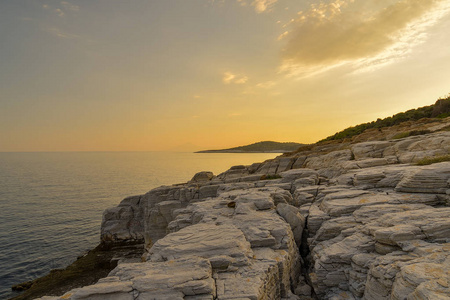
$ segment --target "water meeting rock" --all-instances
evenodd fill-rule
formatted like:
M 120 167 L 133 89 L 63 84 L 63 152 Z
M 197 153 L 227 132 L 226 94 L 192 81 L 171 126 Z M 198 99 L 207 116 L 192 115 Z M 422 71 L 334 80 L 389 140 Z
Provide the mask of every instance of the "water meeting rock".
M 103 216 L 101 238 L 104 243 L 124 243 L 138 241 L 144 243 L 141 263 L 121 263 L 105 278 L 93 285 L 72 290 L 59 297 L 45 297 L 41 299 L 308 299 L 450 299 L 450 161 L 421 166 L 413 163 L 424 157 L 448 154 L 450 150 L 450 131 L 439 132 L 387 141 L 368 141 L 352 144 L 345 149 L 340 145 L 316 151 L 293 153 L 251 166 L 236 166 L 216 176 L 209 172 L 198 173 L 187 183 L 157 188 L 143 195 L 126 198 L 118 207 L 107 209 Z

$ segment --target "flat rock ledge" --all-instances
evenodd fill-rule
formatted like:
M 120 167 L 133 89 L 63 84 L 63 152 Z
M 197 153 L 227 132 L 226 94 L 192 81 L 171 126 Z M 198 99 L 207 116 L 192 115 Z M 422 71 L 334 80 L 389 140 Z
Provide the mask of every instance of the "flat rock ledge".
M 74 289 L 59 297 L 45 296 L 41 300 L 60 299 L 185 299 L 189 300 L 224 299 L 258 300 L 263 299 L 409 299 L 450 299 L 450 161 L 423 166 L 412 164 L 422 158 L 450 154 L 450 133 L 446 131 L 396 140 L 366 142 L 307 155 L 293 154 L 249 166 L 236 166 L 217 176 L 209 172 L 200 172 L 188 183 L 156 188 L 146 194 L 126 198 L 116 207 L 104 211 L 101 233 L 102 242 L 106 244 L 141 242 L 145 245 L 142 251 L 142 262 L 122 262 L 106 277 L 92 285 Z

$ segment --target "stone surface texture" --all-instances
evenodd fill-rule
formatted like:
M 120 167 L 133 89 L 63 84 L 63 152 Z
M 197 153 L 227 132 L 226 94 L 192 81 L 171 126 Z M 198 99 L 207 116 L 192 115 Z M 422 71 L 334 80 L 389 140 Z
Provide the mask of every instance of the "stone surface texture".
M 423 158 L 450 154 L 450 131 L 438 131 L 433 133 L 400 139 L 323 146 L 322 150 L 286 154 L 272 160 L 247 166 L 236 166 L 217 176 L 209 172 L 200 172 L 188 183 L 156 188 L 144 195 L 125 198 L 117 207 L 104 211 L 101 238 L 104 243 L 145 242 L 141 263 L 121 263 L 105 278 L 93 285 L 72 290 L 59 297 L 43 297 L 42 299 L 229 299 L 367 299 L 450 299 L 450 161 L 423 166 L 413 164 Z

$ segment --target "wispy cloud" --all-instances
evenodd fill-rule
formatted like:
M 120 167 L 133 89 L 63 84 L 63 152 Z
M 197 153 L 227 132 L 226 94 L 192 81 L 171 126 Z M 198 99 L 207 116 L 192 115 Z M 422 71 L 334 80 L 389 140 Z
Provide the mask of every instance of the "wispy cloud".
M 69 11 L 79 11 L 79 9 L 80 9 L 78 5 L 75 5 L 66 1 L 62 1 L 61 4 L 64 9 L 64 10 Z
M 253 6 L 255 10 L 257 13 L 261 13 L 269 11 L 278 1 L 279 0 L 235 0 L 239 5 L 244 6 L 249 6 L 249 5 Z M 209 0 L 209 3 L 213 3 L 211 4 L 217 3 L 222 4 L 227 0 Z
M 71 3 L 67 1 L 62 1 L 58 3 L 50 5 L 51 4 L 42 4 L 42 8 L 50 13 L 59 17 L 63 19 L 68 15 L 74 14 L 80 10 L 80 7 Z M 80 38 L 80 36 L 73 34 L 69 33 L 65 30 L 61 29 L 60 27 L 62 23 L 58 22 L 53 25 L 40 25 L 40 29 L 58 38 L 65 39 L 71 39 Z
M 228 84 L 232 82 L 234 80 L 235 76 L 235 75 L 230 72 L 225 72 L 222 79 L 223 83 Z
M 322 2 L 311 5 L 307 11 L 299 12 L 297 17 L 291 23 L 287 43 L 283 51 L 284 63 L 281 70 L 293 73 L 319 72 L 350 62 L 360 67 L 364 67 L 387 64 L 408 54 L 414 46 L 424 41 L 426 36 L 426 30 L 450 11 L 450 1 L 446 0 L 331 0 L 326 3 Z
M 267 82 L 258 83 L 256 86 L 257 88 L 268 89 L 272 88 L 273 87 L 277 84 L 275 81 L 265 81 Z
M 58 28 L 54 27 L 47 27 L 43 29 L 46 32 L 56 37 L 66 39 L 72 39 L 77 38 L 80 36 L 68 33 L 67 33 Z
M 237 78 L 233 81 L 235 84 L 244 84 L 248 81 L 248 77 L 246 76 L 242 76 Z
M 57 6 L 59 7 L 51 6 L 48 4 L 43 4 L 42 7 L 46 10 L 48 10 L 60 17 L 64 17 L 66 14 L 66 12 L 78 12 L 80 9 L 78 5 L 75 5 L 67 1 L 61 1 Z
M 278 0 L 255 0 L 250 4 L 255 7 L 256 12 L 261 13 L 266 11 L 270 9 Z
M 396 37 L 396 39 L 394 43 L 378 54 L 374 56 L 360 59 L 355 62 L 358 72 L 370 71 L 379 68 L 396 61 L 404 57 L 406 57 L 412 52 L 414 47 L 425 42 L 428 36 L 427 33 L 427 29 L 434 25 L 447 14 L 450 13 L 450 1 L 440 1 L 440 3 L 433 9 L 424 14 L 414 22 L 409 23 Z
M 58 8 L 53 11 L 60 17 L 62 17 L 66 14 L 60 9 Z
M 231 72 L 226 72 L 223 74 L 222 81 L 225 84 L 235 83 L 233 84 L 244 84 L 248 81 L 248 77 L 244 75 L 240 75 L 234 74 Z
M 280 35 L 279 34 L 278 40 L 281 40 L 285 38 L 289 33 L 289 31 L 285 31 L 285 32 Z

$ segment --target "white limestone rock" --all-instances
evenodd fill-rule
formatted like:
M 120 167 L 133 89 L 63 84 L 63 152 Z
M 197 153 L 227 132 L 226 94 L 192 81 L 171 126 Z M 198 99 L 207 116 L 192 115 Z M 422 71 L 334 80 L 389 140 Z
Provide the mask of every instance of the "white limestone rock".
M 355 297 L 359 298 L 364 295 L 365 285 L 367 280 L 367 276 L 370 266 L 373 262 L 379 255 L 372 253 L 361 253 L 353 256 L 351 263 L 351 269 L 349 272 L 349 290 Z
M 319 177 L 318 172 L 312 169 L 303 168 L 301 169 L 294 169 L 287 171 L 283 172 L 279 174 L 282 178 L 282 182 L 293 182 L 298 179 L 306 178 L 310 178 L 314 180 L 312 184 L 308 185 L 313 185 L 318 183 Z
M 351 150 L 354 156 L 355 160 L 361 160 L 367 158 L 381 158 L 384 156 L 383 154 L 387 148 L 394 144 L 390 141 L 371 141 L 369 142 L 364 142 L 356 144 L 352 146 Z
M 249 259 L 253 254 L 250 248 L 250 245 L 245 238 L 242 231 L 231 225 L 197 224 L 184 228 L 177 232 L 168 235 L 162 239 L 158 240 L 148 251 L 147 260 L 154 261 L 164 261 L 178 259 L 183 257 L 194 256 L 205 258 L 209 258 L 219 256 L 225 256 L 230 257 L 230 261 L 233 261 L 233 265 L 240 266 L 249 264 Z
M 362 169 L 367 168 L 379 166 L 383 166 L 393 164 L 397 164 L 398 160 L 396 156 L 386 156 L 388 157 L 377 158 L 361 159 L 363 160 L 354 161 L 354 165 L 357 167 Z M 356 167 L 351 167 L 354 168 Z
M 320 296 L 324 296 L 330 288 L 338 288 L 341 290 L 349 290 L 349 273 L 351 269 L 351 260 L 353 256 L 362 253 L 369 253 L 373 251 L 374 247 L 374 242 L 372 238 L 363 234 L 357 233 L 347 237 L 339 236 L 331 240 L 322 242 L 315 246 L 312 252 L 314 266 L 313 271 L 310 275 L 315 292 Z
M 324 241 L 330 240 L 336 237 L 346 230 L 351 228 L 356 229 L 361 223 L 356 222 L 354 216 L 348 216 L 346 217 L 342 217 L 329 220 L 325 221 L 319 229 L 312 240 L 311 240 L 309 245 L 311 250 L 317 243 Z
M 301 155 L 303 156 L 295 156 L 294 158 L 295 160 L 293 164 L 292 169 L 296 169 L 301 168 L 303 167 L 305 162 L 307 158 L 307 156 L 305 156 Z
M 378 205 L 363 206 L 353 212 L 352 216 L 354 217 L 356 221 L 362 224 L 367 224 L 371 222 L 375 221 L 385 214 L 391 213 L 395 213 L 413 210 L 420 210 L 429 209 L 433 207 L 427 205 L 421 204 L 380 204 Z
M 279 159 L 279 165 L 276 172 L 278 174 L 291 169 L 295 161 L 295 159 L 290 157 L 283 157 Z
M 450 153 L 450 132 L 442 131 L 444 132 L 440 132 L 428 135 L 418 136 L 413 136 L 398 142 L 394 146 L 395 151 L 400 163 L 411 163 L 427 157 L 431 157 L 443 155 Z
M 374 236 L 378 241 L 395 245 L 405 240 L 409 240 L 426 239 L 431 241 L 450 242 L 450 207 L 444 208 L 431 208 L 420 210 L 416 210 L 385 214 L 374 222 L 368 225 L 376 228 L 382 226 L 385 227 L 374 231 Z
M 332 217 L 337 217 L 350 214 L 361 207 L 366 206 L 385 204 L 404 204 L 408 203 L 415 204 L 419 204 L 438 205 L 442 201 L 433 194 L 407 194 L 388 192 L 373 192 L 361 191 L 359 192 L 337 193 L 326 195 L 319 208 Z
M 307 222 L 310 236 L 314 236 L 319 229 L 323 223 L 325 221 L 330 219 L 331 217 L 327 214 L 320 210 L 318 206 L 314 204 L 310 206 L 308 218 Z
M 125 263 L 121 264 L 111 272 L 109 276 L 100 280 L 96 284 L 72 290 L 59 297 L 54 297 L 51 299 L 59 299 L 78 300 L 87 299 L 92 300 L 111 299 L 115 300 L 140 299 L 157 299 L 166 300 L 177 299 L 181 300 L 186 299 L 213 299 L 216 295 L 216 289 L 211 266 L 207 260 L 193 257 L 176 260 L 172 260 L 159 263 Z
M 144 225 L 143 218 L 144 220 L 143 211 L 139 207 L 141 196 L 132 196 L 124 199 L 119 206 L 105 210 L 103 214 L 101 230 L 101 240 L 104 242 L 115 242 L 119 241 L 124 242 L 143 242 L 144 238 Z
M 396 187 L 396 191 L 405 192 L 421 193 L 425 193 L 446 194 L 446 192 L 450 187 L 448 184 L 448 180 L 450 179 L 450 162 L 442 162 L 422 167 L 418 169 L 413 173 L 406 176 L 400 181 Z
M 381 299 L 447 299 L 450 297 L 450 290 L 448 284 L 450 262 L 449 257 L 449 244 L 433 244 L 422 241 L 412 241 L 404 243 L 403 247 L 410 252 L 397 252 L 382 256 L 375 259 L 370 268 L 364 294 L 364 299 L 370 300 Z
M 196 173 L 190 181 L 189 183 L 202 183 L 207 182 L 213 179 L 214 178 L 214 174 L 212 172 L 208 171 L 204 171 Z
M 204 185 L 199 188 L 199 199 L 203 199 L 211 197 L 215 197 L 217 196 L 217 192 L 220 186 L 221 185 Z
M 331 178 L 341 174 L 345 171 L 344 166 L 348 161 L 352 160 L 352 152 L 348 149 L 342 150 L 335 151 L 322 155 L 317 156 L 309 157 L 305 160 L 304 164 L 306 168 L 313 169 L 318 171 L 319 175 Z
M 295 207 L 288 204 L 281 203 L 277 205 L 276 209 L 278 213 L 290 226 L 292 230 L 297 246 L 301 246 L 302 236 L 305 224 L 305 218 L 300 214 L 299 209 Z

